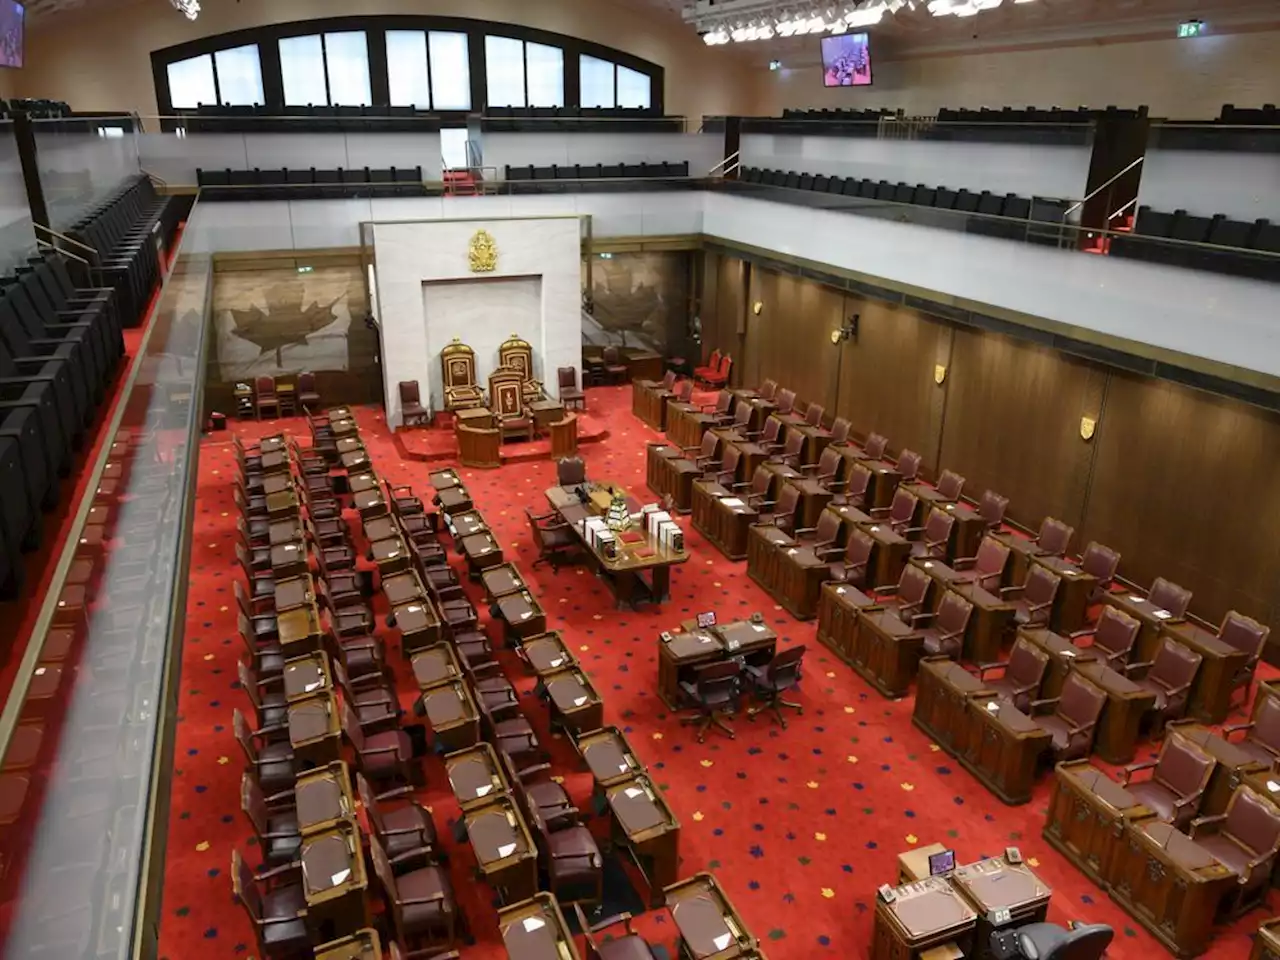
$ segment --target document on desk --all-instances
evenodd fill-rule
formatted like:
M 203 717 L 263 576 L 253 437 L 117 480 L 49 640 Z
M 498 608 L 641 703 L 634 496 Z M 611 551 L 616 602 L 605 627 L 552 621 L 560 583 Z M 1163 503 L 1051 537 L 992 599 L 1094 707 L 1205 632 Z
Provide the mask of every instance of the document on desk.
M 734 508 L 739 507 L 744 505 L 744 501 L 742 499 L 735 497 L 725 497 L 720 500 L 721 504 L 727 507 Z

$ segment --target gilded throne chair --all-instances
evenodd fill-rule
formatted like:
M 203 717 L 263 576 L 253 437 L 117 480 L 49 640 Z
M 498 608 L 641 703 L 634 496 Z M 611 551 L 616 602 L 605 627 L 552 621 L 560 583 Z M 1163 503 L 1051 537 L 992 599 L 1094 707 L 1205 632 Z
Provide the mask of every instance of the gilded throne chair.
M 443 393 L 446 410 L 450 411 L 484 406 L 484 395 L 477 383 L 475 355 L 474 351 L 455 337 L 452 342 L 442 349 L 441 354 Z
M 521 375 L 521 393 L 527 406 L 544 398 L 543 384 L 534 377 L 533 354 L 531 344 L 514 333 L 498 347 L 499 367 L 517 370 Z
M 501 435 L 500 439 L 504 441 L 512 437 L 521 437 L 529 441 L 533 438 L 534 424 L 533 416 L 527 409 L 522 390 L 522 374 L 517 370 L 501 367 L 490 375 L 488 382 L 491 411 Z

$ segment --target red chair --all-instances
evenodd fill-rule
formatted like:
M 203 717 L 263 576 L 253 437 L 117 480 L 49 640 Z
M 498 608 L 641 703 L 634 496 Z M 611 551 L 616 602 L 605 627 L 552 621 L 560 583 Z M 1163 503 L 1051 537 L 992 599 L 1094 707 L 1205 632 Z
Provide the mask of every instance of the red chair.
M 694 376 L 709 388 L 721 388 L 726 386 L 729 380 L 733 361 L 729 355 L 723 354 L 720 359 L 717 369 L 712 372 Z
M 703 382 L 709 377 L 719 373 L 721 358 L 721 350 L 715 349 L 711 354 L 706 365 L 702 366 L 696 367 L 694 371 L 694 381 Z

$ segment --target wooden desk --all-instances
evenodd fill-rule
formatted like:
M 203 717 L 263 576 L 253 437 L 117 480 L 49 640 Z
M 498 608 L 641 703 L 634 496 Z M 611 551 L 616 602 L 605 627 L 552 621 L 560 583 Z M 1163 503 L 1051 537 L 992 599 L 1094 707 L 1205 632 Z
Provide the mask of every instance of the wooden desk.
M 277 626 L 280 645 L 287 659 L 319 649 L 321 634 L 321 624 L 318 607 L 312 602 L 305 605 L 277 614 Z
M 696 404 L 669 400 L 666 407 L 666 436 L 671 443 L 684 448 L 693 447 L 700 444 L 703 434 L 717 422 L 713 415 L 702 411 L 701 407 Z
M 885 610 L 864 610 L 859 615 L 858 642 L 865 645 L 866 653 L 865 659 L 861 664 L 855 656 L 854 667 L 881 695 L 896 700 L 906 695 L 916 674 L 923 646 L 923 636 L 897 617 L 896 613 Z
M 460 484 L 437 489 L 437 501 L 446 522 L 452 514 L 464 512 L 473 508 L 473 502 L 469 494 L 463 486 Z
M 940 843 L 934 843 L 922 847 L 918 847 L 899 853 L 897 857 L 898 865 L 898 875 L 897 884 L 901 885 L 925 879 L 931 876 L 929 865 L 929 858 L 937 854 L 946 852 L 949 848 Z
M 462 481 L 457 472 L 452 467 L 440 470 L 434 471 L 428 474 L 428 480 L 431 485 L 438 493 L 448 488 L 462 486 Z
M 1244 776 L 1241 782 L 1252 789 L 1261 796 L 1266 797 L 1275 807 L 1280 808 L 1280 774 L 1265 769 L 1254 773 L 1249 773 Z
M 302 766 L 323 766 L 341 759 L 341 726 L 338 705 L 331 690 L 292 702 L 287 707 L 287 718 L 290 740 L 296 761 Z
M 758 443 L 740 439 L 726 441 L 726 445 L 736 447 L 739 452 L 739 463 L 735 479 L 748 485 L 754 476 L 756 469 L 767 461 L 769 455 L 765 448 Z
M 868 568 L 868 576 L 872 586 L 885 586 L 897 584 L 910 556 L 911 543 L 893 530 L 887 522 L 874 522 L 862 527 L 875 542 Z
M 646 445 L 646 482 L 649 489 L 660 496 L 666 495 L 669 491 L 670 479 L 668 475 L 669 461 L 683 457 L 683 449 L 673 444 L 658 442 L 651 442 Z
M 611 835 L 615 844 L 629 851 L 649 885 L 651 907 L 663 903 L 662 890 L 676 881 L 679 867 L 678 846 L 680 825 L 661 794 L 651 783 L 645 774 L 605 787 L 605 799 L 612 813 Z
M 694 527 L 729 560 L 741 560 L 747 557 L 748 531 L 759 515 L 756 509 L 748 505 L 744 498 L 735 494 L 713 481 L 695 479 L 692 490 L 692 522 Z
M 962 894 L 944 877 L 938 876 L 895 887 L 892 903 L 877 895 L 871 956 L 871 960 L 917 960 L 933 948 L 954 943 L 965 957 L 971 956 L 974 945 L 977 915 Z
M 1044 555 L 1045 551 L 1030 536 L 1010 531 L 999 531 L 990 534 L 996 539 L 1009 548 L 1010 554 L 1008 571 L 1009 585 L 1024 585 L 1033 558 Z
M 950 881 L 973 907 L 977 917 L 974 956 L 982 960 L 993 956 L 990 947 L 991 934 L 1000 929 L 1045 921 L 1052 892 L 1026 864 L 1013 864 L 998 856 L 956 868 L 950 875 Z M 997 913 L 1001 914 L 1001 920 L 996 922 Z
M 459 680 L 449 684 L 441 684 L 422 691 L 421 698 L 422 712 L 443 752 L 451 752 L 473 746 L 479 739 L 479 720 L 478 711 L 469 688 L 465 682 Z
M 901 475 L 896 466 L 888 461 L 878 460 L 868 460 L 862 457 L 856 457 L 872 474 L 866 491 L 865 500 L 868 509 L 886 509 L 891 506 L 896 490 L 901 480 Z
M 926 604 L 926 610 L 936 612 L 946 591 L 955 585 L 969 582 L 972 575 L 966 571 L 956 571 L 941 560 L 923 557 L 915 557 L 910 560 L 911 565 L 921 569 L 934 583 L 930 589 Z
M 603 720 L 603 701 L 584 671 L 576 664 L 545 675 L 542 679 L 542 685 L 548 697 L 552 726 L 563 730 L 573 737 L 585 732 L 599 729 Z
M 877 608 L 877 602 L 857 588 L 845 583 L 827 582 L 821 587 L 818 609 L 817 639 L 848 663 L 853 664 L 858 634 L 858 615 L 860 611 Z
M 517 806 L 508 795 L 499 795 L 488 803 L 465 811 L 463 821 L 482 876 L 494 888 L 503 903 L 513 903 L 528 899 L 538 892 L 537 867 L 539 855 Z
M 658 695 L 670 710 L 680 709 L 681 701 L 679 686 L 680 680 L 692 680 L 694 667 L 726 659 L 730 656 L 741 656 L 754 663 L 766 663 L 771 660 L 776 650 L 777 635 L 766 625 L 741 621 L 706 629 L 694 627 L 668 633 L 669 639 L 658 638 Z
M 491 745 L 484 741 L 465 749 L 447 754 L 444 761 L 451 788 L 459 805 L 464 812 L 486 805 L 495 797 L 510 793 L 510 788 L 500 763 Z
M 270 550 L 271 570 L 277 580 L 300 577 L 306 575 L 308 568 L 309 553 L 304 542 L 290 542 L 272 546 Z
M 278 448 L 271 451 L 264 451 L 260 454 L 261 472 L 265 474 L 289 473 L 291 465 L 291 458 L 288 451 Z
M 403 540 L 398 535 L 389 538 L 372 542 L 369 548 L 370 553 L 378 571 L 380 580 L 410 569 L 412 561 L 412 556 Z
M 389 516 L 381 516 L 370 520 L 362 525 L 363 530 L 366 540 L 373 542 L 398 536 L 401 532 L 396 519 Z
M 1155 817 L 1154 812 L 1140 803 L 1122 786 L 1085 760 L 1057 763 L 1051 790 L 1048 814 L 1043 833 L 1044 838 L 1095 883 L 1107 889 L 1116 882 L 1125 851 L 1124 834 L 1127 823 Z
M 801 494 L 797 512 L 797 527 L 803 529 L 811 529 L 817 526 L 818 520 L 824 510 L 833 498 L 833 492 L 811 476 L 789 481 Z
M 382 482 L 372 471 L 347 476 L 348 492 L 352 495 L 364 493 L 378 488 Z
M 1169 950 L 1180 958 L 1193 957 L 1207 949 L 1219 903 L 1236 882 L 1234 874 L 1214 859 L 1207 851 L 1167 822 L 1152 819 L 1126 824 L 1125 839 L 1127 846 L 1111 896 Z
M 1060 556 L 1041 555 L 1030 558 L 1033 565 L 1041 566 L 1058 576 L 1060 583 L 1051 612 L 1050 627 L 1058 632 L 1067 634 L 1083 629 L 1088 623 L 1087 612 L 1090 598 L 1098 586 L 1097 578 L 1085 571 L 1078 565 Z
M 540 678 L 569 666 L 576 666 L 578 662 L 575 656 L 567 647 L 558 631 L 549 631 L 526 639 L 520 649 L 520 654 L 533 672 Z
M 401 644 L 403 656 L 412 658 L 421 651 L 438 644 L 442 637 L 442 622 L 435 606 L 429 599 L 419 598 L 390 608 L 391 616 L 401 633 Z
M 807 464 L 817 463 L 826 447 L 831 443 L 832 438 L 829 430 L 805 423 L 800 425 L 791 426 L 787 428 L 803 436 L 804 440 L 801 452 L 801 462 Z
M 358 435 L 353 434 L 337 440 L 335 446 L 336 451 L 340 456 L 358 451 L 364 449 L 362 441 Z
M 416 570 L 411 569 L 400 573 L 391 575 L 381 580 L 381 588 L 389 607 L 394 607 L 416 601 L 424 601 L 427 595 Z
M 808 620 L 816 617 L 822 584 L 831 578 L 830 563 L 838 558 L 838 554 L 828 559 L 815 553 L 810 547 L 784 546 L 779 548 L 776 566 L 777 575 L 770 591 L 774 598 L 797 619 Z
M 352 504 L 359 514 L 363 524 L 373 519 L 388 515 L 389 509 L 386 499 L 381 488 L 375 488 L 354 494 L 352 498 Z
M 271 522 L 268 527 L 268 545 L 273 548 L 287 544 L 298 544 L 305 552 L 305 533 L 299 517 Z M 296 558 L 281 557 L 287 563 L 291 561 L 297 563 Z
M 366 898 L 367 882 L 359 827 L 351 821 L 342 821 L 329 829 L 303 837 L 299 855 L 306 906 L 306 922 L 313 941 L 324 942 L 355 933 L 359 929 L 371 926 L 372 920 Z
M 481 514 L 472 508 L 449 516 L 446 526 L 455 542 L 459 546 L 465 538 L 486 532 L 489 530 L 486 522 Z
M 263 477 L 263 495 L 268 498 L 274 495 L 287 492 L 294 488 L 294 481 L 291 474 L 272 474 Z
M 601 788 L 608 787 L 646 772 L 644 766 L 638 759 L 623 733 L 617 727 L 609 726 L 586 733 L 571 742 L 591 773 L 597 786 Z
M 1259 926 L 1250 955 L 1248 960 L 1280 960 L 1280 918 L 1272 918 L 1262 922 Z
M 743 919 L 711 873 L 702 872 L 687 880 L 672 884 L 662 892 L 680 936 L 679 945 L 680 956 L 701 960 L 712 958 L 719 960 L 753 956 L 760 943 L 749 931 Z
M 663 432 L 666 428 L 667 419 L 666 412 L 667 402 L 674 396 L 671 392 L 663 389 L 660 380 L 653 386 L 647 385 L 644 381 L 632 380 L 632 413 L 656 431 Z
M 776 585 L 779 575 L 781 550 L 796 546 L 796 541 L 785 531 L 770 523 L 758 523 L 749 527 L 747 541 L 747 571 L 749 577 L 776 598 Z
M 1105 761 L 1115 764 L 1129 763 L 1134 757 L 1142 717 L 1154 706 L 1155 694 L 1139 686 L 1128 678 L 1098 661 L 1084 661 L 1075 663 L 1074 668 L 1106 693 L 1107 700 L 1097 725 L 1094 751 Z
M 1006 635 L 1011 629 L 1014 622 L 1014 606 L 973 583 L 956 583 L 950 588 L 973 605 L 973 610 L 965 636 L 963 647 L 963 657 L 977 663 L 991 663 L 1000 659 L 1000 652 Z
M 1054 699 L 1059 697 L 1068 673 L 1078 663 L 1095 661 L 1098 657 L 1091 650 L 1074 646 L 1070 641 L 1044 627 L 1018 627 L 1017 637 L 1022 638 L 1043 652 L 1049 660 L 1040 688 L 1039 699 Z
M 1182 621 L 1169 612 L 1153 605 L 1144 597 L 1129 592 L 1119 593 L 1112 592 L 1104 595 L 1103 602 L 1131 615 L 1140 621 L 1141 626 L 1130 656 L 1130 662 L 1152 662 L 1159 647 L 1160 636 L 1166 626 L 1171 626 Z
M 1190 693 L 1187 710 L 1188 716 L 1210 724 L 1222 723 L 1229 715 L 1233 679 L 1249 660 L 1246 653 L 1219 639 L 1217 634 L 1188 621 L 1163 624 L 1162 633 L 1201 656 L 1202 660 Z
M 495 600 L 493 606 L 497 612 L 497 617 L 504 625 L 504 635 L 508 646 L 518 646 L 523 640 L 546 632 L 546 614 L 528 589 L 505 594 Z
M 465 426 L 472 429 L 492 429 L 494 425 L 493 413 L 485 407 L 471 407 L 453 411 L 458 425 Z
M 491 532 L 486 531 L 466 537 L 461 540 L 460 548 L 467 565 L 469 574 L 472 579 L 477 579 L 481 570 L 504 563 L 501 546 Z
M 366 449 L 361 448 L 340 454 L 339 463 L 348 473 L 361 471 L 369 469 L 370 461 Z
M 286 660 L 282 671 L 283 689 L 286 700 L 292 702 L 304 699 L 318 693 L 327 693 L 333 690 L 332 675 L 328 656 L 323 650 L 315 650 L 304 655 Z
M 350 936 L 315 947 L 315 960 L 381 960 L 383 955 L 381 941 L 376 929 L 364 928 Z
M 995 694 L 980 680 L 958 664 L 945 657 L 924 657 L 918 667 L 916 698 L 912 718 L 913 723 L 953 756 L 960 756 L 969 750 L 969 735 L 972 729 L 968 703 L 973 698 L 991 698 Z
M 484 569 L 480 575 L 480 581 L 485 591 L 486 597 L 492 600 L 507 594 L 514 593 L 526 590 L 527 586 L 517 567 L 511 563 L 504 563 Z
M 967 750 L 956 758 L 1005 804 L 1014 805 L 1029 802 L 1034 785 L 1037 762 L 1052 740 L 1050 734 L 1011 704 L 998 698 L 973 697 L 969 700 L 968 711 L 972 726 Z
M 355 821 L 355 804 L 349 771 L 345 762 L 338 761 L 307 771 L 297 777 L 295 789 L 296 814 L 300 833 L 305 836 L 331 829 L 343 822 Z
M 573 936 L 554 895 L 549 893 L 537 893 L 531 898 L 500 909 L 498 913 L 499 930 L 509 958 L 518 960 L 581 960 Z
M 765 463 L 766 469 L 771 475 L 770 485 L 767 494 L 767 500 L 776 501 L 785 485 L 792 481 L 802 479 L 806 476 L 801 471 L 782 463 Z
M 1212 816 L 1224 813 L 1232 795 L 1238 787 L 1254 774 L 1268 774 L 1268 765 L 1254 759 L 1236 744 L 1228 741 L 1216 732 L 1192 721 L 1179 721 L 1168 724 L 1166 732 L 1175 732 L 1194 743 L 1215 759 L 1215 765 L 1202 799 L 1199 812 L 1199 816 Z M 1264 789 L 1259 791 L 1265 796 L 1271 795 Z

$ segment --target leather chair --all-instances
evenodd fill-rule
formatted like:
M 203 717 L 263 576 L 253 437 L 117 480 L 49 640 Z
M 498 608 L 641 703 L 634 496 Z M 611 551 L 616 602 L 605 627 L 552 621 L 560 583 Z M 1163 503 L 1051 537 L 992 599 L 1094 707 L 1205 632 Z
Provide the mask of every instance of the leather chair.
M 611 345 L 603 348 L 602 354 L 603 372 L 606 382 L 615 384 L 625 382 L 628 375 L 628 368 L 622 357 L 620 349 L 616 346 Z
M 403 872 L 397 872 L 392 861 L 375 836 L 369 836 L 369 851 L 374 873 L 382 890 L 387 911 L 398 940 L 416 947 L 438 944 L 449 945 L 456 941 L 459 926 L 462 922 L 447 870 L 434 864 Z
M 1169 721 L 1180 719 L 1186 711 L 1190 691 L 1202 661 L 1202 656 L 1170 638 L 1165 637 L 1153 661 L 1129 664 L 1128 671 L 1132 680 L 1155 697 L 1151 711 L 1154 715 L 1153 733 L 1161 732 Z
M 803 457 L 803 452 L 806 439 L 804 435 L 792 429 L 787 435 L 786 439 L 780 451 L 776 451 L 769 456 L 769 462 L 784 464 L 798 470 L 804 470 Z
M 443 395 L 446 411 L 476 407 L 484 405 L 484 395 L 478 384 L 474 350 L 460 341 L 456 336 L 440 353 L 442 372 Z
M 1051 736 L 1050 747 L 1055 763 L 1083 758 L 1091 752 L 1100 715 L 1107 701 L 1106 693 L 1074 670 L 1066 676 L 1059 698 L 1034 699 L 1031 704 L 1034 713 L 1053 704 L 1054 712 L 1049 715 L 1033 715 L 1034 722 Z
M 1030 569 L 1023 585 L 1002 588 L 1001 595 L 1012 603 L 1014 608 L 1013 614 L 1015 623 L 1019 626 L 1039 626 L 1047 624 L 1062 579 L 1043 566 L 1035 565 Z
M 783 699 L 785 693 L 798 687 L 801 679 L 801 669 L 805 646 L 801 645 L 776 653 L 768 664 L 758 666 L 749 664 L 745 665 L 745 675 L 756 697 L 763 702 L 748 709 L 747 716 L 752 719 L 760 712 L 767 710 L 772 712 L 783 730 L 788 726 L 782 711 L 783 706 L 803 714 L 803 705 Z
M 1230 611 L 1226 615 L 1219 629 L 1218 637 L 1221 641 L 1246 655 L 1246 661 L 1233 677 L 1231 694 L 1232 700 L 1238 691 L 1244 691 L 1244 702 L 1248 702 L 1250 690 L 1261 655 L 1270 632 L 1269 628 L 1246 616 L 1235 611 Z
M 756 525 L 772 525 L 790 533 L 794 532 L 800 496 L 800 490 L 792 484 L 785 484 L 777 501 L 762 501 L 757 505 L 758 515 Z
M 393 731 L 398 728 L 402 713 L 393 681 L 381 672 L 367 675 L 358 686 L 353 684 L 341 662 L 335 659 L 330 665 L 333 675 L 333 682 L 343 701 L 352 708 L 361 730 L 366 736 Z
M 254 391 L 254 402 L 256 417 L 262 420 L 269 410 L 271 416 L 277 417 L 281 414 L 274 376 L 260 376 L 255 378 Z
M 586 960 L 656 960 L 656 956 L 647 941 L 633 930 L 631 913 L 623 913 L 611 916 L 594 924 L 589 924 L 580 907 L 575 902 L 573 906 L 577 916 L 579 928 L 585 938 L 587 950 Z M 596 935 L 619 923 L 623 924 L 623 932 L 610 934 L 602 939 L 597 939 Z
M 737 474 L 742 457 L 741 450 L 736 446 L 726 446 L 722 461 L 717 469 L 709 473 L 704 474 L 704 477 L 727 489 L 733 489 L 737 483 Z
M 586 409 L 585 392 L 578 387 L 576 369 L 572 366 L 557 368 L 557 380 L 559 401 L 568 409 Z
M 1156 578 L 1148 595 L 1148 601 L 1154 606 L 1170 613 L 1173 618 L 1179 619 L 1184 618 L 1187 612 L 1192 595 L 1191 591 L 1163 578 Z
M 761 384 L 758 393 L 761 398 L 768 401 L 773 401 L 776 396 L 778 388 L 777 382 L 772 379 L 766 379 Z
M 784 419 L 788 416 L 793 414 L 796 401 L 796 391 L 785 388 L 781 388 L 777 391 L 775 400 L 776 404 L 776 416 Z
M 905 532 L 910 529 L 919 505 L 919 500 L 908 488 L 900 486 L 895 490 L 891 505 L 887 508 L 874 508 L 869 512 L 874 518 L 885 520 L 894 531 L 905 536 Z
M 909 449 L 905 449 L 900 452 L 896 466 L 901 478 L 899 482 L 908 484 L 917 481 L 923 457 L 918 453 Z
M 603 896 L 603 860 L 598 846 L 589 828 L 583 824 L 577 807 L 571 807 L 552 818 L 545 817 L 537 804 L 531 802 L 524 794 L 521 782 L 517 780 L 513 785 L 528 819 L 538 849 L 540 871 L 546 876 L 546 886 L 560 904 L 600 903 Z
M 727 426 L 734 422 L 735 416 L 734 410 L 736 398 L 731 391 L 725 389 L 718 392 L 715 404 L 702 405 L 698 408 L 701 413 L 709 415 L 711 423 L 717 426 Z
M 833 422 L 830 432 L 830 442 L 828 446 L 838 448 L 849 445 L 849 439 L 852 428 L 852 424 L 847 418 L 841 417 L 836 417 Z
M 1029 711 L 1031 702 L 1038 695 L 1049 661 L 1048 655 L 1025 639 L 1020 638 L 1015 641 L 1008 660 L 979 665 L 978 675 L 997 696 L 1010 702 L 1024 712 Z M 1003 668 L 1003 676 L 993 680 L 987 678 L 988 671 Z
M 1280 698 L 1264 689 L 1255 700 L 1250 722 L 1231 725 L 1223 727 L 1223 736 L 1230 739 L 1231 734 L 1246 731 L 1245 737 L 1235 744 L 1253 759 L 1273 768 L 1280 759 Z
M 880 460 L 885 457 L 888 441 L 885 436 L 873 432 L 868 437 L 866 442 L 863 447 L 863 458 L 871 460 Z
M 861 463 L 854 462 L 849 464 L 843 492 L 834 497 L 832 502 L 837 506 L 846 505 L 862 510 L 866 510 L 866 496 L 873 475 L 869 469 Z
M 719 370 L 722 353 L 717 347 L 711 353 L 705 365 L 694 366 L 694 378 L 701 379 L 708 375 L 714 374 Z
M 1038 534 L 1034 541 L 1041 553 L 1053 556 L 1065 556 L 1074 533 L 1074 528 L 1068 524 L 1051 517 L 1046 517 L 1043 521 Z
M 1072 641 L 1085 636 L 1092 636 L 1092 643 L 1086 648 L 1077 644 L 1104 660 L 1106 666 L 1121 673 L 1126 672 L 1128 661 L 1141 628 L 1141 621 L 1114 607 L 1104 606 L 1097 622 L 1093 628 L 1075 632 L 1070 635 Z
M 1190 836 L 1204 849 L 1237 876 L 1237 887 L 1226 906 L 1226 912 L 1234 918 L 1258 905 L 1265 905 L 1280 847 L 1280 810 L 1253 790 L 1242 786 L 1234 792 L 1224 814 L 1197 818 L 1191 821 Z
M 950 550 L 950 545 L 955 523 L 955 517 L 947 511 L 934 508 L 930 510 L 928 518 L 924 525 L 918 528 L 907 528 L 905 535 L 912 539 L 910 547 L 910 557 L 915 557 L 945 560 Z M 921 539 L 913 539 L 914 535 L 919 535 Z
M 563 520 L 558 513 L 536 514 L 529 508 L 525 508 L 525 513 L 538 549 L 538 555 L 533 564 L 534 568 L 543 563 L 551 563 L 553 568 L 558 570 L 560 563 L 577 556 L 580 548 L 579 540 L 568 523 Z
M 819 516 L 816 527 L 794 529 L 792 535 L 799 542 L 808 547 L 820 558 L 826 558 L 841 553 L 843 548 L 837 544 L 843 527 L 840 516 L 834 512 L 824 510 Z
M 309 932 L 305 923 L 306 901 L 299 868 L 293 865 L 279 867 L 256 876 L 237 851 L 233 850 L 231 868 L 234 897 L 244 908 L 254 929 L 261 956 L 266 960 L 273 960 L 309 957 L 313 955 Z M 275 881 L 268 887 L 263 886 L 269 881 Z M 288 876 L 287 882 L 277 879 Z
M 825 406 L 817 403 L 810 403 L 806 406 L 805 413 L 805 424 L 810 427 L 821 429 L 823 419 L 825 415 Z
M 242 775 L 241 800 L 242 810 L 251 824 L 264 864 L 272 867 L 291 863 L 297 859 L 302 842 L 292 792 L 284 792 L 269 799 L 264 796 L 256 777 L 246 770 Z
M 238 708 L 233 708 L 233 732 L 244 754 L 249 768 L 254 774 L 265 795 L 272 796 L 293 790 L 298 770 L 291 744 L 287 740 L 282 742 L 265 742 L 259 732 L 251 731 L 246 720 Z
M 767 455 L 771 457 L 783 449 L 784 444 L 778 441 L 782 425 L 780 420 L 770 416 L 766 421 L 759 435 L 755 441 L 764 451 Z
M 764 505 L 772 505 L 772 501 L 767 500 L 770 486 L 772 482 L 773 474 L 762 465 L 757 467 L 749 483 L 740 486 L 746 490 L 745 500 L 751 507 L 758 508 Z
M 1004 578 L 1010 554 L 1009 548 L 1003 543 L 989 536 L 985 536 L 981 542 L 975 556 L 968 558 L 957 558 L 952 564 L 953 569 L 960 571 L 970 571 L 969 576 L 958 578 L 957 582 L 974 583 L 981 589 L 994 594 L 998 594 Z
M 557 484 L 563 487 L 572 487 L 586 482 L 586 468 L 585 461 L 580 457 L 575 456 L 558 460 L 556 464 Z
M 534 419 L 528 409 L 523 391 L 522 375 L 518 370 L 500 368 L 488 377 L 490 407 L 503 441 L 513 437 L 532 441 L 535 426 Z
M 1017 928 L 1013 933 L 1021 956 L 1027 960 L 1102 960 L 1114 935 L 1113 928 L 1104 924 L 1078 924 L 1065 928 L 1049 923 L 1036 923 Z M 992 937 L 1001 935 L 1002 931 L 997 931 Z
M 1097 583 L 1089 602 L 1096 602 L 1108 593 L 1116 575 L 1121 557 L 1117 551 L 1095 541 L 1091 541 L 1086 547 L 1080 561 L 1081 570 L 1097 578 Z
M 871 587 L 878 603 L 882 608 L 895 613 L 903 622 L 913 626 L 920 621 L 926 620 L 931 616 L 924 609 L 933 581 L 921 568 L 909 564 L 904 568 L 896 585 L 880 585 Z
M 761 436 L 762 430 L 750 430 L 750 422 L 755 409 L 747 400 L 739 400 L 734 408 L 732 420 L 730 422 L 731 430 L 749 440 L 755 441 Z
M 965 478 L 952 470 L 947 469 L 942 472 L 934 489 L 938 498 L 948 502 L 956 502 L 960 500 L 965 482 Z
M 928 626 L 919 631 L 923 639 L 923 650 L 927 656 L 944 656 L 954 660 L 960 660 L 964 635 L 967 630 L 973 607 L 971 603 L 956 593 L 947 590 Z
M 418 381 L 400 381 L 398 387 L 401 409 L 402 423 L 406 426 L 418 426 L 430 421 L 430 411 L 422 405 Z
M 482 723 L 482 736 L 517 769 L 523 769 L 547 761 L 547 755 L 541 746 L 536 733 L 527 719 L 519 710 L 519 704 L 513 689 L 510 696 L 499 693 L 496 687 L 490 687 L 489 696 L 477 696 L 476 701 Z
M 413 756 L 412 744 L 407 733 L 400 729 L 369 735 L 364 734 L 352 705 L 344 703 L 341 707 L 341 726 L 343 735 L 353 750 L 357 771 L 376 783 L 397 782 L 403 786 L 412 786 L 420 779 Z
M 674 469 L 704 474 L 718 470 L 721 465 L 722 460 L 717 458 L 717 453 L 720 443 L 719 437 L 708 430 L 703 436 L 700 442 L 697 446 L 681 448 L 685 456 L 671 461 Z
M 875 547 L 875 541 L 863 529 L 854 529 L 850 534 L 841 558 L 829 564 L 830 578 L 835 581 L 848 583 L 861 589 L 868 586 L 867 579 L 868 565 Z
M 844 490 L 845 482 L 838 477 L 841 471 L 843 456 L 829 445 L 821 453 L 818 462 L 809 469 L 813 479 L 834 494 Z
M 321 405 L 321 398 L 316 389 L 314 372 L 304 371 L 299 374 L 297 381 L 297 404 L 304 410 L 313 409 Z
M 279 679 L 268 681 L 260 680 L 249 665 L 238 659 L 237 667 L 240 686 L 253 707 L 258 731 L 267 741 L 288 740 L 287 716 L 287 703 Z
M 1158 759 L 1128 765 L 1122 768 L 1121 775 L 1122 783 L 1137 802 L 1145 805 L 1162 820 L 1170 822 L 1180 829 L 1185 829 L 1195 816 L 1216 763 L 1214 758 L 1194 743 L 1174 732 L 1165 738 Z M 1132 781 L 1133 773 L 1148 769 L 1152 771 L 1151 779 L 1136 782 Z
M 741 679 L 743 668 L 736 659 L 703 665 L 695 668 L 693 681 L 680 681 L 679 688 L 686 705 L 696 708 L 696 714 L 680 718 L 681 725 L 697 725 L 697 743 L 704 742 L 708 728 L 715 726 L 733 740 L 735 732 L 724 719 L 725 715 L 735 711 L 741 691 Z
M 979 514 L 987 524 L 988 531 L 993 532 L 998 531 L 1003 525 L 1009 499 L 989 489 L 984 492 L 979 504 Z
M 379 840 L 392 864 L 409 862 L 400 858 L 413 853 L 424 863 L 438 863 L 440 846 L 435 827 L 429 812 L 412 798 L 412 788 L 401 787 L 376 795 L 366 778 L 356 773 L 357 793 L 365 810 L 373 836 Z M 400 799 L 408 801 L 387 808 L 383 802 Z

